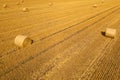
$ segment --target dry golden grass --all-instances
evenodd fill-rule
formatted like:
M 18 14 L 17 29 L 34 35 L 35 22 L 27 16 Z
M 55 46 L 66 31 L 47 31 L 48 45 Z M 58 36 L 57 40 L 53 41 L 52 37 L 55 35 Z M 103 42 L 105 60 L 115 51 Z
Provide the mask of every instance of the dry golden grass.
M 119 36 L 120 29 L 119 25 L 120 17 L 119 0 L 80 0 L 23 0 L 25 1 L 19 0 L 0 0 L 0 80 L 79 80 L 79 79 L 83 80 L 90 79 L 94 80 L 98 79 L 107 80 L 105 79 L 115 80 L 119 80 L 119 59 Z M 20 35 L 25 35 L 31 38 L 35 42 L 29 46 L 21 48 L 17 47 L 14 43 L 15 36 Z M 112 39 L 107 37 L 103 34 L 107 27 L 112 28 L 117 30 L 118 34 L 116 38 Z

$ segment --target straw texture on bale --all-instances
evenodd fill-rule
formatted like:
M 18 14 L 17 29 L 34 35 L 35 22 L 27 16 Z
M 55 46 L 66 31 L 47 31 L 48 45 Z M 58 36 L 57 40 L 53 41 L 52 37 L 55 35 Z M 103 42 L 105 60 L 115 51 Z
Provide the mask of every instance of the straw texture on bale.
M 21 3 L 24 3 L 24 0 L 21 0 Z
M 19 36 L 16 36 L 15 40 L 15 44 L 19 47 L 25 47 L 32 44 L 33 42 L 34 41 L 26 36 L 22 35 L 17 35 Z
M 5 5 L 4 3 L 3 8 L 7 8 L 8 7 L 6 3 Z
M 50 1 L 49 6 L 53 6 L 53 3 L 51 2 Z
M 103 3 L 104 3 L 104 0 L 100 1 Z
M 20 2 L 17 2 L 16 5 L 20 5 Z
M 27 8 L 23 8 L 22 11 L 24 12 L 28 12 L 30 10 Z
M 97 8 L 97 4 L 94 4 L 93 7 L 96 8 Z
M 105 34 L 107 37 L 114 38 L 116 37 L 116 29 L 108 28 L 107 27 Z

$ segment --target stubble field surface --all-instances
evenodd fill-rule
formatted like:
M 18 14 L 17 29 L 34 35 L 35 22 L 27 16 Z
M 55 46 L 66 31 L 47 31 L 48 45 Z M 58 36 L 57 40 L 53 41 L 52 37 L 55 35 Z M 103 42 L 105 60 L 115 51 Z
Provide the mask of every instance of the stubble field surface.
M 120 78 L 120 20 L 120 0 L 104 0 L 104 2 L 101 0 L 24 0 L 24 2 L 17 0 L 0 0 L 0 80 L 119 80 Z M 18 48 L 14 43 L 15 37 L 20 34 L 28 36 L 35 41 L 32 45 L 22 48 Z M 105 31 L 107 27 L 117 29 L 117 36 L 113 39 L 104 36 L 103 32 Z M 30 10 L 27 12 L 23 12 L 22 9 L 26 7 Z M 7 6 L 6 8 L 2 8 L 5 3 Z M 96 7 L 92 6 L 96 4 Z M 20 4 L 17 3 L 20 2 Z

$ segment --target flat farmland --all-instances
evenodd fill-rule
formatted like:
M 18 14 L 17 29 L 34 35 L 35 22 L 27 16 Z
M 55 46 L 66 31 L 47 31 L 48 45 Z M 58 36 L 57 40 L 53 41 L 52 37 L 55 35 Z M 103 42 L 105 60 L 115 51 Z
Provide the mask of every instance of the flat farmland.
M 119 80 L 120 78 L 120 20 L 120 1 L 118 0 L 60 0 L 11 0 L 13 1 L 7 0 L 0 0 L 0 80 Z M 33 40 L 33 44 L 22 48 L 20 48 L 14 44 L 14 40 L 17 35 L 25 35 L 29 37 Z M 107 37 L 104 34 L 106 28 L 112 28 L 117 30 L 117 34 L 114 39 Z M 27 8 L 30 10 L 24 13 L 23 8 Z

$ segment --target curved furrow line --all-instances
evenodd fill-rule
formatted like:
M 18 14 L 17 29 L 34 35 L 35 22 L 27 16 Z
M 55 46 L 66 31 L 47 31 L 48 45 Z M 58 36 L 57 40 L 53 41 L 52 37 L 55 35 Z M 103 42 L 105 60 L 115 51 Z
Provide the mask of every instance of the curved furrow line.
M 100 31 L 95 30 L 95 32 L 97 32 L 97 33 L 94 33 L 92 35 L 94 35 L 95 36 L 94 34 L 98 34 L 98 32 L 100 32 L 102 28 L 105 29 L 105 27 L 109 27 L 105 25 L 105 27 L 104 26 L 101 26 L 101 28 L 99 28 Z M 53 69 L 47 72 L 48 75 L 51 75 L 52 74 L 55 75 L 56 73 L 53 74 L 53 73 L 54 72 Z M 110 27 L 114 25 L 114 26 L 118 26 L 118 24 L 117 25 L 114 24 L 119 23 L 119 21 L 112 23 L 112 25 L 108 23 Z M 98 37 L 96 36 L 98 38 L 98 40 L 95 40 L 93 37 L 93 36 L 90 37 L 90 38 L 88 38 L 90 40 L 91 43 L 91 41 L 90 38 L 93 38 L 93 40 L 95 40 L 95 41 L 99 41 L 101 37 L 100 36 Z M 38 75 L 40 77 L 40 79 L 49 79 L 49 78 L 55 78 L 53 76 L 52 77 L 46 78 L 44 77 L 44 78 L 41 78 L 41 76 Z M 110 43 L 110 39 L 107 40 L 107 43 L 105 42 L 105 45 L 108 45 Z M 102 47 L 102 50 L 101 51 L 104 50 L 106 48 L 105 46 L 104 48 Z M 93 32 L 91 28 L 91 34 Z M 111 18 L 115 18 L 113 16 Z M 92 52 L 91 48 L 90 48 L 91 52 Z M 58 71 L 58 69 L 54 71 Z M 94 78 L 94 79 L 97 79 L 97 78 Z M 98 52 L 99 50 L 97 49 Z M 112 21 L 113 19 L 111 19 Z M 95 29 L 97 29 L 97 27 Z M 87 51 L 89 50 L 87 49 Z M 89 54 L 90 51 L 88 53 Z M 84 54 L 85 52 L 83 52 Z M 59 65 L 61 65 L 60 63 Z M 81 51 L 80 51 L 81 54 Z M 74 78 L 77 79 L 77 78 Z M 116 13 L 117 14 L 117 13 Z M 119 14 L 119 13 L 118 14 Z M 116 15 L 117 16 L 117 15 Z M 103 21 L 104 22 L 104 21 Z M 102 23 L 102 22 L 101 23 Z M 90 30 L 89 30 L 90 31 Z M 85 32 L 84 33 L 85 33 Z M 86 34 L 87 35 L 87 34 Z M 72 59 L 73 60 L 73 59 Z M 72 64 L 72 63 L 71 63 Z M 76 63 L 77 64 L 77 63 Z M 99 66 L 99 65 L 98 65 Z M 67 66 L 66 66 L 67 67 Z M 88 72 L 89 73 L 89 72 Z M 77 74 L 77 73 L 76 73 Z M 45 76 L 45 75 L 44 75 Z M 62 75 L 61 75 L 62 76 Z M 83 79 L 82 80 L 83 80 Z
M 20 28 L 17 29 L 15 29 L 11 31 L 8 31 L 8 32 L 3 32 L 3 33 L 0 33 L 0 35 L 10 34 L 11 32 L 13 33 L 13 31 L 15 31 L 14 33 L 19 31 L 22 31 L 23 29 L 26 30 L 26 29 L 31 29 L 34 28 L 35 29 L 36 27 L 39 27 L 40 25 L 43 25 L 39 23 L 38 23 L 38 21 L 41 22 L 37 19 L 37 24 L 36 23 L 32 23 L 28 25 L 26 25 L 26 28 L 25 25 L 23 27 L 21 25 Z M 69 15 L 66 14 L 64 16 L 63 15 L 62 16 L 61 15 L 56 17 L 53 17 L 53 19 L 51 18 L 50 19 L 48 18 L 48 20 L 46 21 L 46 20 L 43 21 L 42 19 L 42 22 L 44 22 L 45 21 L 44 25 L 46 22 L 48 23 L 47 21 L 52 22 L 50 20 L 54 20 L 55 19 L 56 20 L 56 18 L 61 18 L 61 17 L 69 17 Z M 70 13 L 70 16 L 73 15 L 73 11 L 71 11 L 72 13 Z M 76 12 L 77 10 L 75 10 Z M 33 26 L 36 26 L 36 27 Z M 39 18 L 41 20 L 41 19 Z M 31 24 L 33 24 L 31 25 Z M 14 27 L 12 26 L 12 27 Z M 78 14 L 78 13 L 77 13 Z M 53 15 L 53 14 L 52 14 Z M 22 27 L 22 28 L 21 27 Z M 23 28 L 24 27 L 24 28 Z
M 51 12 L 51 9 L 54 9 L 54 7 L 46 7 L 46 8 L 42 8 L 44 10 L 44 9 L 47 9 L 47 11 L 45 10 L 46 12 L 41 11 L 41 12 L 39 10 L 41 10 L 40 8 L 37 8 L 37 7 L 35 8 L 32 7 L 32 8 L 29 9 L 33 11 L 33 10 L 36 10 L 37 12 L 40 12 L 40 13 L 37 13 L 37 14 L 32 14 L 28 16 L 36 15 L 36 16 L 39 16 L 40 14 L 50 13 Z M 65 9 L 65 7 L 62 8 L 62 7 L 60 7 L 61 9 L 60 8 L 58 12 L 61 12 L 61 10 L 63 10 L 63 8 L 64 8 L 65 11 L 71 11 L 72 10 L 71 7 L 77 9 L 77 8 L 81 7 L 81 5 L 78 5 L 78 6 L 70 6 L 70 8 Z M 6 19 L 0 19 L 0 21 L 9 20 L 9 19 L 16 19 L 16 17 L 13 16 L 11 18 L 6 18 Z M 92 5 L 92 3 L 91 4 L 82 5 L 82 8 L 84 6 Z M 25 15 L 22 15 L 20 14 L 20 17 L 26 17 Z M 12 13 L 12 15 L 13 15 L 13 12 L 9 12 Z M 14 11 L 16 13 L 16 11 Z M 50 10 L 48 11 L 48 10 Z M 98 3 L 97 4 L 98 4 Z M 55 8 L 56 9 L 56 8 Z M 53 10 L 54 11 L 54 10 Z M 63 11 L 64 12 L 64 11 Z
M 91 19 L 96 17 L 105 12 L 115 8 L 114 6 L 113 8 L 111 8 L 107 10 L 97 14 L 97 15 L 91 17 L 81 22 L 68 27 L 64 29 L 59 31 L 47 36 L 47 37 L 42 38 L 39 40 L 35 42 L 38 42 L 52 36 L 59 33 L 71 28 L 76 26 L 87 21 L 91 20 Z M 14 49 L 9 52 L 8 52 L 4 54 L 8 54 L 18 50 L 19 49 Z M 113 12 L 118 10 L 120 8 L 114 10 L 108 15 L 112 14 Z M 84 30 L 89 27 L 84 27 L 83 30 Z M 107 15 L 102 18 L 103 19 L 107 16 L 109 16 Z M 98 21 L 99 21 L 99 20 L 98 19 Z M 1 57 L 2 57 L 2 56 L 1 55 Z
M 102 54 L 98 55 L 94 60 L 94 61 L 93 60 L 89 67 L 87 68 L 87 70 L 85 70 L 85 72 L 82 74 L 81 78 L 79 80 L 86 80 L 86 79 L 90 79 L 90 80 L 94 77 L 94 79 L 98 79 L 98 77 L 104 77 L 106 72 L 111 70 L 111 67 L 108 68 L 108 66 L 107 65 L 109 65 L 108 63 L 106 66 L 103 66 L 104 67 L 104 69 L 107 69 L 100 73 L 99 73 L 99 75 L 95 76 L 96 73 L 96 70 L 101 70 L 102 69 L 103 70 L 102 68 L 101 69 L 98 69 L 100 65 L 105 65 L 102 63 L 103 62 L 103 60 L 106 61 L 104 60 L 105 59 L 105 57 L 109 57 L 107 56 L 109 52 L 111 52 L 113 46 L 115 41 L 116 42 L 117 39 L 116 40 L 113 40 L 111 39 L 107 46 L 104 48 L 104 50 L 101 52 Z M 119 24 L 116 24 L 116 23 L 119 23 L 119 21 L 114 24 L 110 26 L 112 26 L 114 25 L 114 27 L 111 28 L 117 28 L 119 26 Z M 103 74 L 103 73 L 105 73 Z M 97 77 L 95 78 L 95 77 Z M 110 54 L 109 54 L 110 55 Z M 106 64 L 106 63 L 105 63 Z M 102 73 L 102 74 L 101 73 Z M 104 76 L 103 76 L 104 75 Z
M 35 55 L 30 57 L 27 59 L 19 63 L 17 63 L 19 64 L 15 66 L 11 69 L 10 69 L 4 73 L 2 74 L 1 75 L 1 76 L 10 72 L 21 65 L 24 64 L 33 59 L 40 55 L 40 54 L 45 52 L 59 44 L 69 39 L 73 36 L 83 31 L 88 28 L 89 28 L 89 26 L 96 24 L 96 23 L 105 18 L 106 17 L 103 17 L 101 18 L 97 21 L 89 25 L 82 29 L 77 31 L 71 35 L 67 37 L 61 41 L 55 44 L 43 51 L 38 54 Z M 108 15 L 107 14 L 107 16 L 108 16 Z

